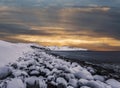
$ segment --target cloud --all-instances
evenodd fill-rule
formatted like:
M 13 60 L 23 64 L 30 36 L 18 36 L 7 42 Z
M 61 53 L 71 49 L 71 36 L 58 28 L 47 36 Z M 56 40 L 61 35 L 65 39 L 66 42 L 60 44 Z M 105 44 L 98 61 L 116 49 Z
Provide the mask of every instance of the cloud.
M 106 46 L 106 50 L 115 48 L 116 49 L 118 48 L 120 41 L 120 24 L 119 26 L 120 20 L 119 15 L 120 15 L 119 11 L 115 9 L 108 7 L 95 6 L 93 7 L 76 7 L 56 8 L 12 8 L 4 7 L 0 9 L 0 39 L 3 39 L 8 41 L 12 41 L 17 42 L 15 41 L 31 42 L 35 42 L 47 45 L 47 44 L 52 45 L 68 45 L 73 46 L 86 47 L 85 46 L 90 49 L 94 49 L 98 47 L 104 49 L 102 47 Z

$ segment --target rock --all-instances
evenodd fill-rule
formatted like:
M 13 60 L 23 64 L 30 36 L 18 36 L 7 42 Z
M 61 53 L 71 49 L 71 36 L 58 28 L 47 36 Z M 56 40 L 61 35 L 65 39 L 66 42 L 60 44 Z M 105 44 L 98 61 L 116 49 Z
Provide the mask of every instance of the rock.
M 8 88 L 26 88 L 24 84 L 21 79 L 15 78 L 16 79 L 12 79 L 12 80 L 8 82 L 7 87 Z
M 12 70 L 8 67 L 7 66 L 3 67 L 0 67 L 0 80 L 4 79 L 10 75 L 12 74 Z
M 113 79 L 109 79 L 105 82 L 110 85 L 111 85 L 112 88 L 120 88 L 120 82 L 116 81 L 118 80 Z

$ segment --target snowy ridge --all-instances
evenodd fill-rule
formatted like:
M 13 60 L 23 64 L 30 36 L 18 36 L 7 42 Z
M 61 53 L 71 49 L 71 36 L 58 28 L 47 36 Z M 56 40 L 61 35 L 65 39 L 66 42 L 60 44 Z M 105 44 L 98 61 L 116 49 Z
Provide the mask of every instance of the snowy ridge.
M 53 46 L 50 46 L 46 48 L 49 48 L 50 50 L 59 51 L 87 51 L 89 49 L 79 48 L 74 48 L 66 46 L 61 47 Z
M 82 67 L 81 65 L 75 62 L 71 62 L 60 59 L 62 58 L 57 57 L 47 54 L 44 50 L 40 49 L 33 49 L 29 47 L 32 52 L 28 52 L 21 56 L 18 60 L 13 63 L 11 63 L 6 66 L 0 67 L 0 88 L 120 88 L 120 82 L 106 75 L 101 75 L 97 74 L 95 69 L 89 66 Z M 29 44 L 26 44 L 22 46 L 27 46 L 28 48 Z M 40 47 L 42 47 L 41 45 Z M 6 42 L 5 43 L 6 45 Z M 11 47 L 11 44 L 10 45 Z

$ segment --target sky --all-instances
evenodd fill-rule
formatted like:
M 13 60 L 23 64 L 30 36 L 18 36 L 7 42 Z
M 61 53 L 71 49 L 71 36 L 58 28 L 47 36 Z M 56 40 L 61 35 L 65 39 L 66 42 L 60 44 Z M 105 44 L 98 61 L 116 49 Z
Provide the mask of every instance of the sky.
M 3 40 L 13 42 L 33 42 L 46 46 L 66 46 L 75 47 L 86 48 L 91 50 L 104 51 L 119 51 L 120 49 L 120 17 L 119 19 L 120 13 L 120 0 L 0 0 L 0 39 Z

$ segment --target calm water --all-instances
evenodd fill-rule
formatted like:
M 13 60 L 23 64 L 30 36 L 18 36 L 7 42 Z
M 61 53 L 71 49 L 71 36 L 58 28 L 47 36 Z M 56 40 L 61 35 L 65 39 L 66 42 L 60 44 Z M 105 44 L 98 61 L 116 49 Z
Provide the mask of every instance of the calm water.
M 86 61 L 94 63 L 107 63 L 116 64 L 120 64 L 120 51 L 108 51 L 104 52 L 100 51 L 52 51 L 52 53 L 57 54 L 57 55 L 65 57 L 71 59 L 76 59 L 82 61 Z

